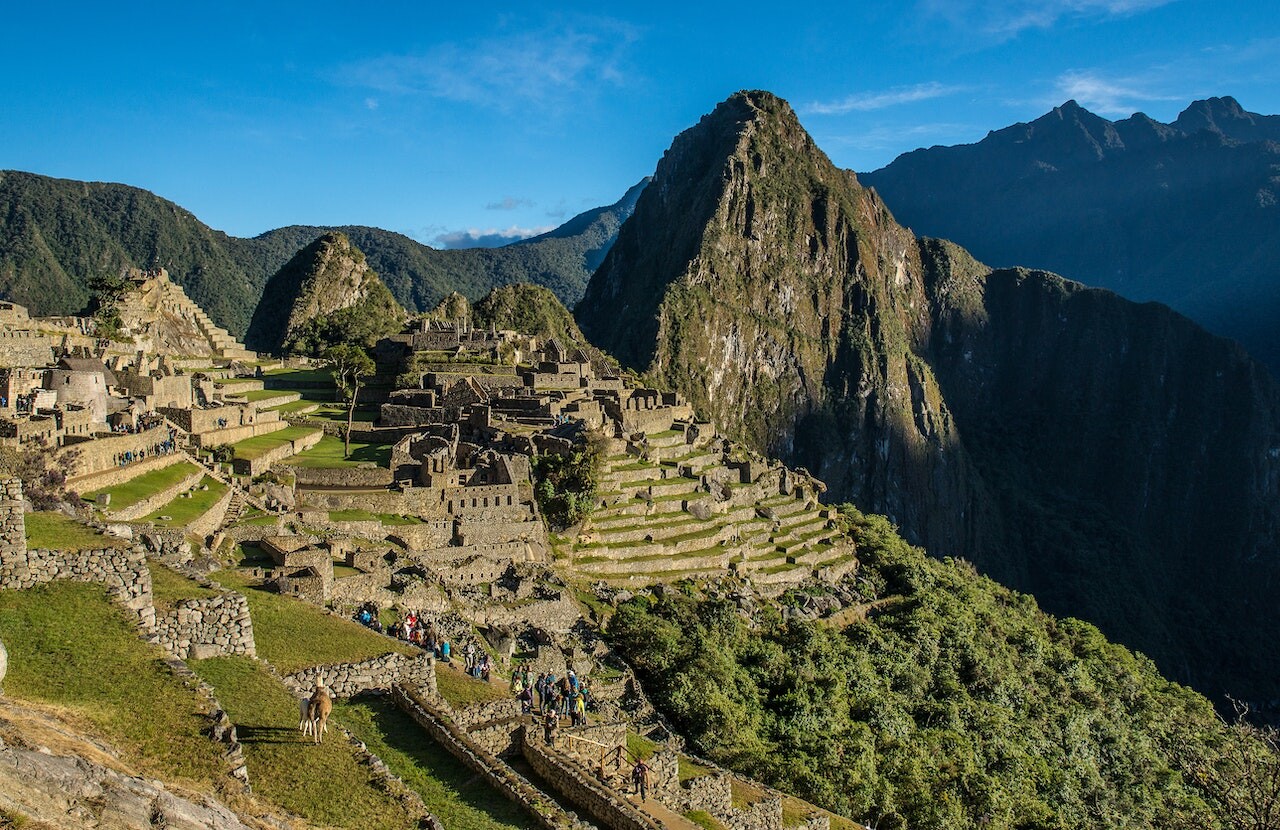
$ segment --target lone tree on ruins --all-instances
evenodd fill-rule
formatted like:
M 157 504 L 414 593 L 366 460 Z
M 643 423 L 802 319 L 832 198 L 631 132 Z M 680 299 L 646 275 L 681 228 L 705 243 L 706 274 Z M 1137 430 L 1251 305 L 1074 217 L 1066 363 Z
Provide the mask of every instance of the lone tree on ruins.
M 375 370 L 373 361 L 364 350 L 356 346 L 344 343 L 328 348 L 323 354 L 323 358 L 332 371 L 334 380 L 343 397 L 348 403 L 348 417 L 346 430 L 344 434 L 344 457 L 350 457 L 350 437 L 358 394 L 364 379 L 373 374 Z

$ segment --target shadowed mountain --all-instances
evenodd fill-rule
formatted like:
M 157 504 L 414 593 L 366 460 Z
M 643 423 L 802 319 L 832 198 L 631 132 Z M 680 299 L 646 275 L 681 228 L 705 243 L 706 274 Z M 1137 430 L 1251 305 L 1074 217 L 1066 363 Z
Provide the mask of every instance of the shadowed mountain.
M 734 436 L 816 472 L 831 488 L 829 497 L 891 516 L 909 538 L 940 556 L 964 556 L 1004 583 L 1034 593 L 1048 609 L 1095 621 L 1110 635 L 1153 656 L 1168 674 L 1198 686 L 1220 703 L 1225 690 L 1257 700 L 1280 697 L 1280 653 L 1271 633 L 1280 619 L 1268 588 L 1280 574 L 1280 390 L 1264 368 L 1229 341 L 1211 335 L 1163 305 L 1138 305 L 1042 271 L 988 268 L 950 242 L 917 237 L 897 223 L 877 194 L 831 163 L 802 129 L 789 105 L 767 92 L 737 93 L 674 140 L 575 312 L 584 334 L 627 364 L 684 393 L 697 408 Z
M 903 155 L 883 169 L 860 175 L 861 182 L 875 188 L 902 222 L 919 233 L 953 239 L 987 262 L 1040 266 L 1095 286 L 1108 288 L 1136 301 L 1162 301 L 1219 334 L 1237 339 L 1275 372 L 1280 370 L 1280 346 L 1274 337 L 1280 304 L 1280 118 L 1247 112 L 1231 97 L 1194 101 L 1171 125 L 1157 122 L 1140 113 L 1112 123 L 1070 101 L 1036 120 L 995 131 L 976 144 L 920 149 Z

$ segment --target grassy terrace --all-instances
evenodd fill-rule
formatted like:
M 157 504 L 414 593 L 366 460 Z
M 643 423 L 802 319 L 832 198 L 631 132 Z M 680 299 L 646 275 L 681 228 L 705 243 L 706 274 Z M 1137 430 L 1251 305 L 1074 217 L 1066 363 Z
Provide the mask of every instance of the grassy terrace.
M 372 513 L 368 511 L 359 509 L 350 509 L 346 510 L 337 510 L 329 511 L 329 517 L 331 521 L 377 521 L 389 526 L 398 526 L 422 524 L 422 520 L 416 517 L 395 515 L 395 514 Z
M 317 410 L 307 413 L 308 417 L 333 421 L 345 424 L 347 420 L 347 410 L 345 406 L 334 404 L 321 404 Z M 367 410 L 357 409 L 353 414 L 353 422 L 361 424 L 371 423 L 377 420 L 379 413 L 375 410 Z
M 335 706 L 335 716 L 389 766 L 393 772 L 422 797 L 427 807 L 450 830 L 494 830 L 532 828 L 537 826 L 530 817 L 513 803 L 500 797 L 432 740 L 406 715 L 387 699 L 363 698 Z
M 101 494 L 108 493 L 112 496 L 108 510 L 118 510 L 128 507 L 178 484 L 183 480 L 197 472 L 199 468 L 191 462 L 183 461 L 166 467 L 149 471 L 138 476 L 127 482 L 98 490 L 82 495 L 87 500 L 96 500 Z
M 217 596 L 218 592 L 204 587 L 193 580 L 165 566 L 152 561 L 149 565 L 152 581 L 154 602 L 158 611 L 172 609 L 178 600 L 205 598 Z
M 504 686 L 472 678 L 459 668 L 438 661 L 435 666 L 439 694 L 454 707 L 463 707 L 478 703 L 483 703 L 508 697 L 508 693 Z
M 210 510 L 226 494 L 227 486 L 221 482 L 209 476 L 205 476 L 200 486 L 207 486 L 207 490 L 196 489 L 192 491 L 189 498 L 177 497 L 144 519 L 163 527 L 184 527 Z
M 367 444 L 354 441 L 351 444 L 351 457 L 344 457 L 344 442 L 338 437 L 327 435 L 321 439 L 317 445 L 293 457 L 289 462 L 292 466 L 310 468 L 334 468 L 358 466 L 366 462 L 372 462 L 384 467 L 389 466 L 392 444 Z M 312 428 L 294 428 L 312 430 Z
M 356 662 L 393 651 L 413 656 L 422 654 L 420 649 L 379 634 L 351 620 L 327 614 L 317 606 L 253 586 L 248 578 L 232 571 L 219 571 L 210 576 L 225 587 L 244 593 L 248 600 L 252 617 L 258 656 L 268 661 L 283 673 L 290 674 L 313 665 L 352 662 Z
M 319 405 L 316 401 L 308 400 L 305 397 L 300 399 L 272 407 L 270 407 L 267 411 L 279 412 L 282 416 L 299 413 L 315 407 Z M 283 389 L 276 394 L 284 394 Z
M 163 664 L 160 648 L 143 643 L 125 612 L 107 600 L 103 586 L 69 582 L 57 582 L 24 591 L 0 591 L 0 635 L 11 657 L 4 683 L 7 696 L 57 706 L 87 729 L 106 738 L 142 774 L 183 782 L 207 792 L 224 773 L 218 748 L 203 732 L 209 722 L 199 713 L 199 698 Z
M 286 395 L 291 394 L 288 390 L 270 390 L 264 389 L 262 390 L 252 390 L 236 393 L 244 397 L 247 401 L 252 402 L 276 398 Z
M 283 383 L 294 381 L 305 383 L 333 383 L 332 373 L 327 369 L 298 369 L 278 368 L 265 371 L 264 376 Z
M 255 459 L 281 446 L 319 431 L 314 427 L 293 426 L 268 434 L 258 436 L 241 441 L 231 445 L 236 458 L 248 460 Z
M 297 729 L 297 701 L 288 690 L 252 659 L 224 657 L 191 662 L 192 669 L 211 685 L 237 727 L 256 793 L 305 818 L 312 824 L 358 830 L 375 827 L 397 830 L 417 827 L 416 821 L 395 797 L 376 788 L 370 781 L 368 770 L 356 759 L 354 748 L 333 730 L 319 746 L 303 739 Z
M 24 514 L 25 530 L 28 548 L 34 549 L 39 548 L 52 550 L 73 551 L 120 547 L 125 543 L 115 537 L 106 535 L 59 512 L 35 512 Z

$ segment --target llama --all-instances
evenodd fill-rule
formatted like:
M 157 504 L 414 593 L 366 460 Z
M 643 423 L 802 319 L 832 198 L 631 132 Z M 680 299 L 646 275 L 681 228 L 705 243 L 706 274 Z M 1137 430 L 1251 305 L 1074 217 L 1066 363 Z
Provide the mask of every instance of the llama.
M 313 725 L 310 716 L 310 696 L 304 696 L 299 699 L 299 722 L 298 727 L 304 737 L 311 734 Z
M 314 739 L 315 744 L 321 743 L 324 732 L 327 731 L 327 721 L 332 709 L 332 701 L 325 687 L 317 682 L 315 690 L 308 701 L 308 718 Z

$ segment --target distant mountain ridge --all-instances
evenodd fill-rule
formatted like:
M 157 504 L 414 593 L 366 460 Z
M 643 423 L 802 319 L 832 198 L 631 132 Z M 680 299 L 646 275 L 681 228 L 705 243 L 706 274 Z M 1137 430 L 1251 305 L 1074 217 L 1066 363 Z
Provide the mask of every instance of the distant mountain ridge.
M 935 556 L 963 556 L 1003 583 L 1034 594 L 1047 609 L 1093 621 L 1114 637 L 1153 656 L 1167 674 L 1196 686 L 1221 703 L 1224 690 L 1252 700 L 1280 699 L 1280 647 L 1272 636 L 1280 617 L 1267 587 L 1280 577 L 1280 385 L 1239 347 L 1158 304 L 1137 304 L 1036 269 L 991 269 L 951 242 L 917 237 L 897 223 L 877 193 L 829 162 L 785 102 L 764 91 L 737 93 L 675 139 L 574 314 L 587 337 L 631 367 L 678 391 L 729 435 L 811 471 L 829 485 L 828 498 L 887 515 Z
M 546 286 L 569 308 L 579 300 L 591 275 L 631 211 L 647 179 L 630 188 L 617 203 L 582 213 L 551 232 L 497 249 L 437 250 L 395 232 L 360 226 L 328 227 L 288 226 L 249 239 L 233 237 L 205 225 L 190 212 L 147 191 L 125 185 L 62 180 L 19 171 L 0 171 L 0 296 L 27 306 L 35 315 L 69 314 L 81 311 L 89 300 L 88 280 L 97 273 L 116 273 L 125 267 L 166 266 L 172 278 L 220 325 L 243 338 L 268 279 L 301 249 L 329 231 L 342 231 L 365 255 L 401 305 L 412 311 L 426 311 L 455 289 L 476 300 L 497 286 L 525 282 Z
M 1140 114 L 1110 122 L 1069 101 L 1036 120 L 996 130 L 975 144 L 914 150 L 877 171 L 859 174 L 859 180 L 877 190 L 898 219 L 919 234 L 951 238 L 985 262 L 1042 267 L 1092 286 L 1109 288 L 1134 301 L 1160 300 L 1219 334 L 1236 339 L 1280 375 L 1280 343 L 1275 336 L 1280 305 L 1280 116 L 1249 113 L 1232 97 L 1220 97 L 1193 102 L 1169 125 Z

